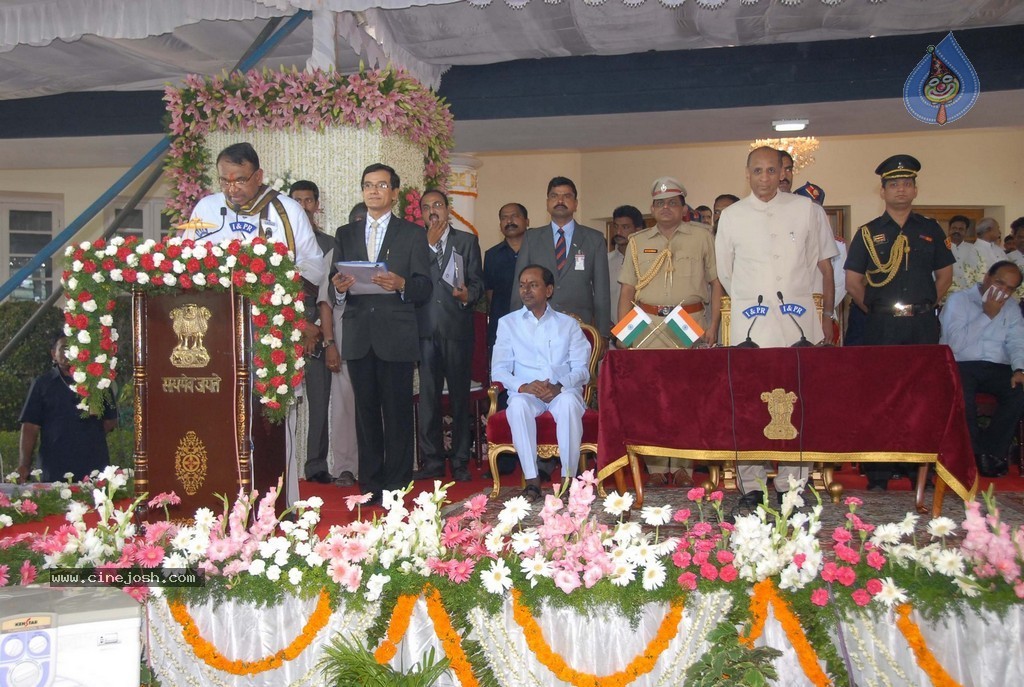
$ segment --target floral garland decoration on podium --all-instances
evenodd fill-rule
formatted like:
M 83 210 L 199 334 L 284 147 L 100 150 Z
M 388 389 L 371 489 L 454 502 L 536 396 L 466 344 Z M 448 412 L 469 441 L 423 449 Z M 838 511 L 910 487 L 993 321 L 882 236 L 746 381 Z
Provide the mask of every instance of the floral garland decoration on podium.
M 301 384 L 303 364 L 301 330 L 305 325 L 300 278 L 287 245 L 255 238 L 249 243 L 233 240 L 217 244 L 172 238 L 159 242 L 120 237 L 69 246 L 64 253 L 69 263 L 61 278 L 66 295 L 64 332 L 67 336 L 74 390 L 83 398 L 77 407 L 88 414 L 101 415 L 103 391 L 110 387 L 116 375 L 119 334 L 114 327 L 112 313 L 117 293 L 137 288 L 153 292 L 202 289 L 227 290 L 232 288 L 250 300 L 253 332 L 252 353 L 255 391 L 269 420 L 283 421 L 294 398 L 294 388 Z
M 347 75 L 325 71 L 271 70 L 239 72 L 212 78 L 195 75 L 186 75 L 183 88 L 167 87 L 164 96 L 169 114 L 168 132 L 173 142 L 165 167 L 177 192 L 168 202 L 168 212 L 174 222 L 187 219 L 198 200 L 211 193 L 212 181 L 208 173 L 212 163 L 202 141 L 209 131 L 256 129 L 284 130 L 290 128 L 320 130 L 334 126 L 348 126 L 363 129 L 378 125 L 383 136 L 400 136 L 424 147 L 424 174 L 426 187 L 442 187 L 449 173 L 449 151 L 453 146 L 453 119 L 446 103 L 402 69 L 378 69 Z

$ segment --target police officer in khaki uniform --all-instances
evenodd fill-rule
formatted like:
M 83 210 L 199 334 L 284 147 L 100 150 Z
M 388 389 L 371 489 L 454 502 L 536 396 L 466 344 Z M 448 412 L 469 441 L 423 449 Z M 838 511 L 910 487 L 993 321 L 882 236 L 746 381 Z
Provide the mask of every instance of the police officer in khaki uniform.
M 621 287 L 617 310 L 619 320 L 637 304 L 652 318 L 652 328 L 657 327 L 668 313 L 679 303 L 696 319 L 706 321 L 704 342 L 717 343 L 721 287 L 718 280 L 713 236 L 704 224 L 684 220 L 689 211 L 685 203 L 685 189 L 679 181 L 671 177 L 660 177 L 652 186 L 652 212 L 658 224 L 631 236 L 619 280 Z M 670 332 L 661 327 L 636 347 L 659 349 L 676 348 L 680 344 Z M 711 285 L 711 307 L 707 309 L 708 289 Z M 705 316 L 705 310 L 710 310 L 710 317 Z
M 619 278 L 621 288 L 617 312 L 621 320 L 636 304 L 652 318 L 652 328 L 636 343 L 639 348 L 668 349 L 680 347 L 678 341 L 665 327 L 658 327 L 666 315 L 679 304 L 697 320 L 707 319 L 703 343 L 717 343 L 719 323 L 719 305 L 723 292 L 717 276 L 714 239 L 707 226 L 683 219 L 690 213 L 685 201 L 685 189 L 679 181 L 671 177 L 660 177 L 652 186 L 652 212 L 657 222 L 655 226 L 638 232 L 630 237 L 625 259 Z M 652 476 L 652 483 L 668 483 L 670 474 L 670 460 L 664 457 L 646 456 L 645 461 Z M 692 480 L 685 467 L 675 474 L 674 483 L 681 486 L 690 484 Z M 706 308 L 710 287 L 711 307 Z M 705 318 L 706 310 L 710 310 L 710 317 Z

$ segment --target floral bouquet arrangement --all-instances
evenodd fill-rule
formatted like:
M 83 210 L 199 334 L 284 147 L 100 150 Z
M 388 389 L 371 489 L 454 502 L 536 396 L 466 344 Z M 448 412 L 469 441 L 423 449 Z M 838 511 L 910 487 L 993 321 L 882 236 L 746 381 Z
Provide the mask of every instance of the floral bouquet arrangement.
M 422 195 L 420 190 L 415 187 L 407 186 L 400 190 L 398 200 L 398 215 L 407 221 L 411 222 L 420 226 L 424 226 L 424 220 L 420 206 Z

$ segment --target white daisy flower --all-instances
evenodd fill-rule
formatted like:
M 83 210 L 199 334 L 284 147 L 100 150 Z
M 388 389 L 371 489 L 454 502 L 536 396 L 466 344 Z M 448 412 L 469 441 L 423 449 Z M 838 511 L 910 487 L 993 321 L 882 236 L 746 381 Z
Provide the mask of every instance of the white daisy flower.
M 904 603 L 907 599 L 905 591 L 896 585 L 891 577 L 887 577 L 881 579 L 882 588 L 873 599 L 891 609 L 898 604 Z
M 604 499 L 603 506 L 604 511 L 612 515 L 620 515 L 629 510 L 632 505 L 634 500 L 632 494 L 620 494 L 617 492 L 613 492 Z
M 517 496 L 506 501 L 503 508 L 498 517 L 499 522 L 514 525 L 522 521 L 531 512 L 531 506 L 524 496 Z
M 641 516 L 645 523 L 651 526 L 659 526 L 667 524 L 671 520 L 672 510 L 667 505 L 663 506 L 644 506 L 641 511 Z
M 928 524 L 928 531 L 933 537 L 940 538 L 948 536 L 952 534 L 956 531 L 956 523 L 950 518 L 943 516 L 931 520 Z
M 531 586 L 535 587 L 538 582 L 539 578 L 550 578 L 553 572 L 550 562 L 540 555 L 526 559 L 521 562 L 521 569 L 527 579 L 531 582 Z
M 659 561 L 655 561 L 654 564 L 646 567 L 643 574 L 643 586 L 645 590 L 650 591 L 659 588 L 664 584 L 666 577 L 666 571 L 664 565 Z
M 636 566 L 624 560 L 621 560 L 615 564 L 614 568 L 610 576 L 611 581 L 614 585 L 622 587 L 626 586 L 635 579 Z
M 482 576 L 482 581 L 485 588 L 489 593 L 496 594 L 503 594 L 511 588 L 512 584 L 512 580 L 509 569 L 503 560 L 499 559 L 492 562 L 491 566 L 486 570 Z

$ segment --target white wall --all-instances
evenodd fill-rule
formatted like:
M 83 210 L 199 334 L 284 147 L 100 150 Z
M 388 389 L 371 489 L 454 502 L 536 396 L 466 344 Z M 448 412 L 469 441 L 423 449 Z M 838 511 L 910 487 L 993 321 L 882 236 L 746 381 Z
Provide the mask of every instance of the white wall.
M 578 220 L 602 230 L 616 205 L 632 204 L 649 213 L 650 186 L 659 175 L 674 175 L 687 187 L 689 205 L 711 205 L 715 196 L 728 192 L 743 197 L 749 192 L 743 173 L 749 141 L 656 148 L 535 153 L 478 154 L 481 161 L 476 216 L 484 249 L 500 241 L 496 215 L 503 204 L 517 200 L 527 205 L 533 227 L 546 222 L 544 195 L 548 179 L 559 174 L 572 178 L 580 189 Z M 1007 229 L 1011 220 L 1024 215 L 1024 127 L 1004 129 L 944 130 L 937 128 L 921 133 L 824 138 L 813 163 L 796 177 L 796 186 L 812 180 L 826 191 L 826 205 L 849 205 L 851 225 L 855 228 L 881 214 L 883 208 L 879 195 L 879 178 L 872 172 L 882 160 L 896 153 L 910 153 L 922 162 L 917 205 L 984 208 Z

